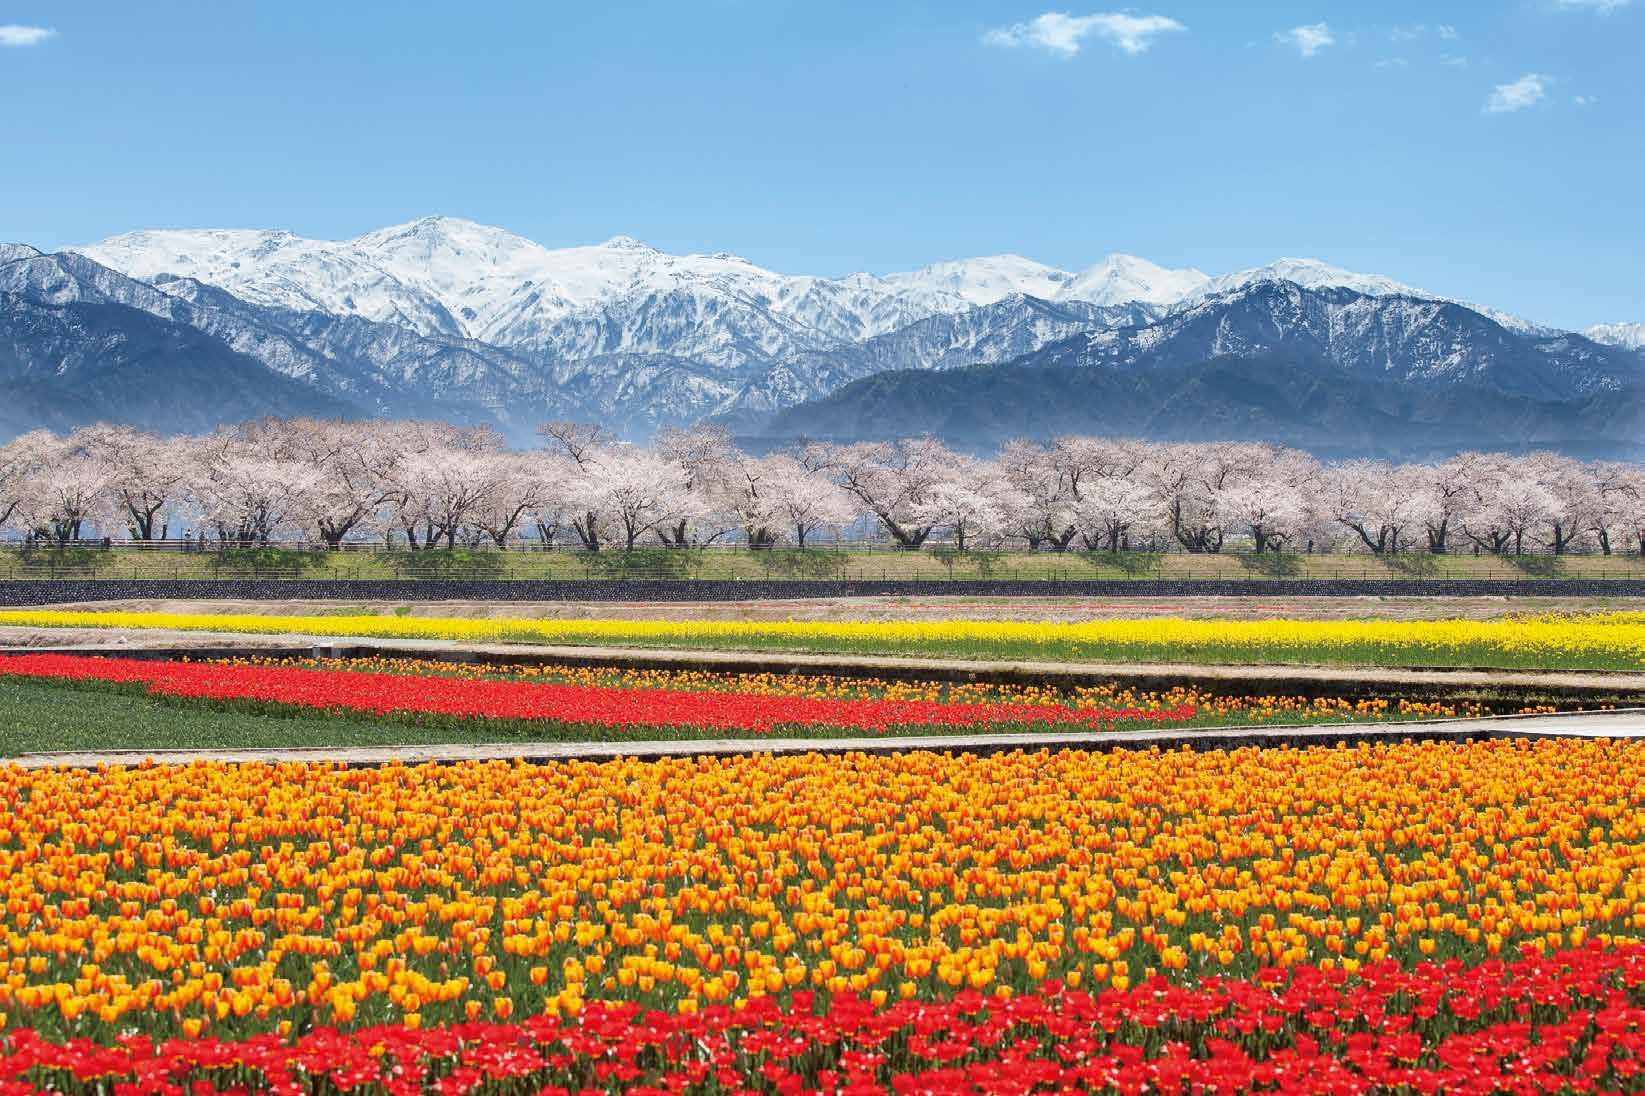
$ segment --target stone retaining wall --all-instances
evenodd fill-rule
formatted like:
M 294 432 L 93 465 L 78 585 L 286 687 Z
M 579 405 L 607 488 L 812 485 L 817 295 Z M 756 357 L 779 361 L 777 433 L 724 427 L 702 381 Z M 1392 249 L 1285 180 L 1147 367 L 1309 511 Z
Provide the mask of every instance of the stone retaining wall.
M 128 599 L 337 600 L 623 601 L 654 602 L 727 601 L 846 597 L 981 597 L 1252 596 L 1608 596 L 1645 597 L 1645 579 L 1526 579 L 1504 580 L 1343 579 L 1129 580 L 673 580 L 255 580 L 175 580 L 45 579 L 0 581 L 0 606 L 22 606 Z

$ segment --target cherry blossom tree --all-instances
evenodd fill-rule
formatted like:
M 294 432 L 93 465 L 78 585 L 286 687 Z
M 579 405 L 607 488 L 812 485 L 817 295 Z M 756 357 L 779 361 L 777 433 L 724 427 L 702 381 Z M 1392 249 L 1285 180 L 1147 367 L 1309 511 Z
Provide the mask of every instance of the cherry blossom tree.
M 1639 466 L 1618 462 L 1596 462 L 1586 469 L 1593 487 L 1592 505 L 1588 517 L 1588 529 L 1593 535 L 1604 556 L 1613 554 L 1615 534 L 1629 528 L 1631 520 L 1640 510 L 1645 497 L 1645 476 Z M 1645 555 L 1645 543 L 1641 543 L 1641 552 Z
M 181 496 L 194 471 L 194 452 L 186 437 L 166 439 L 124 426 L 95 425 L 75 432 L 74 439 L 87 453 L 104 465 L 113 519 L 124 522 L 132 541 L 164 540 L 170 528 L 165 519 L 169 510 L 183 502 Z
M 1496 554 L 1524 555 L 1526 537 L 1537 527 L 1549 520 L 1558 507 L 1558 502 L 1544 486 L 1524 474 L 1526 470 L 1511 458 L 1494 455 L 1484 455 L 1474 463 L 1477 475 L 1472 503 L 1463 516 L 1463 531 L 1476 545 Z
M 396 496 L 403 498 L 401 524 L 408 532 L 408 540 L 415 546 L 413 528 L 422 525 L 424 547 L 432 547 L 442 542 L 447 549 L 456 547 L 459 536 L 499 489 L 509 470 L 496 454 L 460 448 L 437 448 L 405 457 L 398 468 L 402 489 Z
M 1614 509 L 1614 522 L 1617 530 L 1633 539 L 1639 555 L 1645 556 L 1645 469 L 1634 464 L 1618 477 L 1619 481 L 1608 496 Z
M 1322 497 L 1329 519 L 1355 534 L 1361 544 L 1375 555 L 1397 555 L 1413 536 L 1413 529 L 1426 530 L 1432 539 L 1434 529 L 1432 504 L 1424 490 L 1425 484 L 1406 469 L 1371 460 L 1355 460 L 1329 469 L 1321 479 Z
M 1248 535 L 1256 552 L 1280 548 L 1308 525 L 1320 471 L 1313 459 L 1298 451 L 1268 446 L 1247 447 L 1228 458 L 1228 470 L 1219 483 L 1216 509 L 1229 530 Z
M 1046 452 L 1052 476 L 1038 490 L 1043 493 L 1046 522 L 1039 542 L 1056 551 L 1067 550 L 1077 532 L 1088 548 L 1106 541 L 1117 544 L 1125 540 L 1131 530 L 1149 517 L 1154 509 L 1144 503 L 1149 494 L 1143 484 L 1142 465 L 1148 454 L 1148 448 L 1128 440 L 1066 436 L 1057 439 Z M 1116 508 L 1127 501 L 1139 504 L 1128 512 Z
M 336 551 L 351 534 L 371 531 L 389 498 L 390 486 L 385 472 L 397 451 L 392 449 L 395 431 L 381 423 L 358 423 L 330 420 L 296 419 L 264 425 L 247 440 L 249 444 L 278 459 L 293 461 L 305 466 L 305 490 L 293 499 L 293 518 L 306 530 L 311 531 L 328 548 Z
M 111 467 L 101 454 L 86 444 L 93 436 L 85 430 L 63 438 L 45 431 L 36 431 L 17 440 L 23 442 L 29 469 L 23 480 L 20 507 L 26 525 L 33 535 L 46 537 L 62 545 L 81 539 L 89 525 L 105 522 L 111 517 Z
M 928 496 L 937 485 L 955 481 L 955 469 L 962 461 L 957 454 L 930 436 L 882 443 L 860 443 L 836 448 L 825 462 L 839 485 L 859 500 L 874 515 L 899 548 L 918 548 L 932 532 L 932 526 L 919 518 L 915 510 L 927 502 Z
M 1011 489 L 1016 505 L 1006 515 L 1012 534 L 1022 539 L 1031 551 L 1043 547 L 1066 548 L 1080 526 L 1075 512 L 1078 496 L 1070 490 L 1057 454 L 1052 448 L 1030 440 L 1017 440 L 1006 444 L 993 462 L 999 474 Z
M 944 482 L 933 485 L 910 510 L 915 522 L 933 531 L 941 530 L 952 534 L 957 551 L 967 552 L 976 540 L 999 535 L 1005 526 L 1006 518 L 1005 509 L 986 491 L 958 482 Z
M 1434 465 L 1411 464 L 1403 466 L 1403 472 L 1417 493 L 1421 511 L 1420 517 L 1429 552 L 1433 554 L 1447 554 L 1451 543 L 1451 534 L 1460 523 L 1464 515 L 1477 505 L 1478 495 L 1477 484 L 1483 474 L 1496 474 L 1482 460 L 1483 454 L 1463 453 Z
M 665 429 L 658 434 L 654 448 L 658 456 L 676 465 L 685 475 L 685 490 L 698 505 L 677 515 L 671 524 L 657 527 L 657 535 L 665 546 L 676 548 L 711 543 L 740 526 L 751 548 L 769 547 L 774 538 L 768 527 L 767 509 L 759 496 L 759 483 L 762 473 L 758 462 L 737 449 L 729 431 L 714 425 L 700 425 L 687 429 Z M 693 536 L 693 520 L 705 520 L 719 527 Z
M 31 475 L 50 450 L 52 435 L 46 431 L 35 431 L 18 437 L 0 446 L 0 528 L 6 527 L 16 519 L 24 520 Z
M 592 494 L 586 490 L 585 478 L 598 463 L 601 455 L 613 447 L 615 441 L 598 425 L 569 421 L 556 421 L 543 424 L 538 431 L 552 449 L 570 460 L 574 470 L 567 482 L 566 509 L 573 529 L 586 550 L 599 551 L 607 538 L 604 528 L 605 516 L 589 506 Z
M 1226 520 L 1219 508 L 1221 493 L 1236 470 L 1237 446 L 1180 444 L 1162 446 L 1153 452 L 1144 472 L 1167 528 L 1182 549 L 1192 554 L 1220 552 L 1225 539 Z
M 645 450 L 610 449 L 584 464 L 579 488 L 581 511 L 588 516 L 588 524 L 577 529 L 587 548 L 597 550 L 601 545 L 599 529 L 609 525 L 628 551 L 634 549 L 642 536 L 701 513 L 705 506 L 688 492 L 689 474 L 677 464 Z
M 1154 497 L 1149 485 L 1142 480 L 1119 476 L 1104 476 L 1090 481 L 1081 489 L 1081 496 L 1074 507 L 1073 524 L 1083 531 L 1082 538 L 1087 548 L 1095 550 L 1102 549 L 1115 552 L 1128 548 L 1131 534 L 1154 512 Z
M 215 528 L 219 544 L 243 547 L 268 545 L 283 530 L 298 527 L 295 517 L 302 494 L 312 489 L 315 471 L 303 462 L 271 452 L 267 447 L 235 431 L 225 431 L 206 439 L 190 493 L 206 522 Z
M 508 540 L 521 527 L 529 515 L 536 515 L 538 531 L 546 542 L 551 542 L 552 534 L 544 535 L 550 522 L 557 528 L 557 511 L 553 505 L 557 478 L 554 469 L 534 455 L 515 452 L 483 454 L 478 458 L 484 466 L 478 470 L 479 478 L 490 483 L 490 487 L 472 507 L 471 522 L 500 549 L 507 547 Z
M 1517 472 L 1531 479 L 1546 493 L 1548 504 L 1540 519 L 1546 532 L 1548 549 L 1555 555 L 1564 555 L 1592 530 L 1601 499 L 1593 476 L 1584 464 L 1567 456 L 1541 451 L 1515 462 Z
M 398 423 L 373 451 L 383 481 L 384 505 L 412 551 L 443 546 L 454 548 L 471 515 L 484 501 L 502 470 L 488 459 L 503 450 L 497 434 L 487 429 L 463 429 L 439 423 Z M 464 537 L 477 542 L 480 536 Z
M 802 549 L 806 547 L 808 539 L 821 530 L 842 527 L 857 519 L 859 511 L 852 497 L 834 483 L 825 472 L 807 467 L 801 460 L 789 455 L 775 455 L 762 460 L 763 470 L 760 479 L 760 497 L 769 508 L 770 525 Z

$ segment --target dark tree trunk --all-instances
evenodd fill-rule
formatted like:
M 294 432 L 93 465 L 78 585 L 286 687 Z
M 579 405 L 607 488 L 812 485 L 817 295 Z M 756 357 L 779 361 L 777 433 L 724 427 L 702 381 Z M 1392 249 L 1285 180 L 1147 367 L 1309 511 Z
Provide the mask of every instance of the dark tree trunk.
M 1431 525 L 1426 527 L 1429 550 L 1431 554 L 1445 554 L 1447 550 L 1448 521 L 1443 521 L 1436 527 Z

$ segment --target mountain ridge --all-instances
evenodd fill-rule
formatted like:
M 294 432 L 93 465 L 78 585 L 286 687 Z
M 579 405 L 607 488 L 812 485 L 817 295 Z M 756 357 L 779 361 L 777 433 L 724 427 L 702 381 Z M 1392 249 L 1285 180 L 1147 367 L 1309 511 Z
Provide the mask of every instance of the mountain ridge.
M 1006 433 L 1094 432 L 1171 438 L 1181 430 L 1260 440 L 1261 430 L 1239 428 L 1241 422 L 1266 424 L 1271 440 L 1311 448 L 1338 446 L 1351 437 L 1364 449 L 1373 439 L 1357 428 L 1356 414 L 1384 420 L 1377 446 L 1391 452 L 1436 442 L 1431 425 L 1436 415 L 1456 437 L 1478 436 L 1494 445 L 1537 439 L 1575 449 L 1590 440 L 1606 450 L 1635 451 L 1645 433 L 1645 356 L 1564 332 L 1552 337 L 1516 330 L 1452 302 L 1394 296 L 1372 297 L 1341 288 L 1308 289 L 1289 282 L 1260 282 L 1167 312 L 1156 320 L 1075 334 L 1003 363 L 946 371 L 886 371 L 772 415 L 756 432 L 769 438 L 872 436 L 898 419 L 901 433 L 934 432 L 946 438 L 981 431 L 993 445 Z M 1316 393 L 1318 424 L 1307 422 L 1304 405 L 1291 406 L 1285 391 Z M 1116 417 L 1107 401 L 1119 401 L 1122 414 Z M 1244 387 L 1227 381 L 1236 372 Z
M 279 230 L 144 230 L 48 256 L 27 245 L 0 245 L 0 289 L 17 308 L 123 305 L 217 341 L 212 360 L 254 363 L 349 413 L 490 423 L 521 440 L 543 419 L 583 417 L 633 437 L 707 418 L 756 433 L 785 412 L 878 374 L 908 369 L 935 373 L 1007 362 L 1169 370 L 1216 359 L 1279 353 L 1347 369 L 1366 383 L 1391 379 L 1432 400 L 1443 387 L 1482 384 L 1518 398 L 1559 401 L 1628 388 L 1644 360 L 1629 325 L 1608 325 L 1597 340 L 1423 292 L 1387 276 L 1359 274 L 1313 259 L 1289 259 L 1217 276 L 1116 253 L 1077 273 L 1009 254 L 948 261 L 901 273 L 824 278 L 776 273 L 734 254 L 672 256 L 627 235 L 584 247 L 551 249 L 502 229 L 432 216 L 341 241 L 313 241 Z M 64 398 L 84 414 L 131 415 L 112 381 L 99 389 L 103 404 Z

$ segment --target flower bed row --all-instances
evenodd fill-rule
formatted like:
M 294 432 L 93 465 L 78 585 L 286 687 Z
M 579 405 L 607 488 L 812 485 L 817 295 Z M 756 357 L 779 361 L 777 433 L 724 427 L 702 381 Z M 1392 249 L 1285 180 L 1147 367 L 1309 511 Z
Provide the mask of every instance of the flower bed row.
M 511 664 L 377 656 L 344 658 L 291 658 L 244 655 L 211 662 L 231 666 L 298 666 L 311 669 L 499 680 L 518 680 L 601 687 L 836 699 L 882 699 L 975 704 L 1000 703 L 1082 708 L 1154 709 L 1194 708 L 1201 720 L 1225 722 L 1280 720 L 1299 722 L 1385 719 L 1472 718 L 1498 714 L 1536 714 L 1556 711 L 1552 705 L 1530 706 L 1474 700 L 1451 701 L 1377 697 L 1354 698 L 1289 695 L 1227 695 L 1184 684 L 1154 691 L 1114 683 L 1066 687 L 1028 683 L 910 680 L 854 675 L 694 670 L 614 665 Z
M 1527 619 L 1410 621 L 1194 620 L 1167 618 L 1073 622 L 973 621 L 781 622 L 737 621 L 470 619 L 365 616 L 288 616 L 58 610 L 0 610 L 0 624 L 36 627 L 96 627 L 400 638 L 436 638 L 472 641 L 848 652 L 972 657 L 1260 663 L 1367 663 L 1392 666 L 1572 667 L 1637 670 L 1645 667 L 1645 614 L 1621 613 Z
M 517 1023 L 470 1023 L 427 1029 L 401 1023 L 345 1032 L 319 1027 L 293 1039 L 274 1035 L 242 1041 L 122 1039 L 116 1046 L 53 1042 L 24 1029 L 0 1037 L 0 1096 L 49 1086 L 61 1091 L 180 1094 L 230 1091 L 440 1093 L 704 1092 L 947 1093 L 1273 1091 L 1290 1093 L 1640 1091 L 1645 1088 L 1645 946 L 1588 947 L 1512 963 L 1374 964 L 1353 978 L 1315 967 L 1264 970 L 1251 980 L 1212 978 L 1191 989 L 1155 979 L 1127 990 L 1091 993 L 1049 982 L 1034 993 L 992 998 L 970 989 L 945 1002 L 903 1001 L 879 1007 L 854 995 L 797 993 L 785 1004 L 767 998 L 682 1013 L 647 1012 L 632 1004 L 592 1002 L 572 1017 L 536 1016 Z
M 1165 708 L 1068 707 L 1025 702 L 950 703 L 889 699 L 846 699 L 750 694 L 720 691 L 680 691 L 326 670 L 274 665 L 231 665 L 146 661 L 42 654 L 0 656 L 0 676 L 141 686 L 153 695 L 213 701 L 241 701 L 329 711 L 426 714 L 446 717 L 553 722 L 621 729 L 682 727 L 725 732 L 768 733 L 784 726 L 879 732 L 905 728 L 987 728 L 996 726 L 1101 729 L 1120 723 L 1180 723 L 1195 719 L 1196 709 L 1187 703 Z
M 1183 986 L 1309 964 L 1352 976 L 1385 963 L 1513 961 L 1594 941 L 1623 948 L 1645 943 L 1645 749 L 1624 742 L 1492 742 L 1295 749 L 727 757 L 532 765 L 497 763 L 349 768 L 307 763 L 28 771 L 0 766 L 0 1023 L 109 1042 L 130 1031 L 240 1038 L 328 1024 L 341 1029 L 575 1013 L 584 1001 L 624 1001 L 672 1012 L 815 992 L 938 1003 L 971 989 L 989 996 L 1030 993 L 1049 979 L 1121 992 L 1160 974 Z

